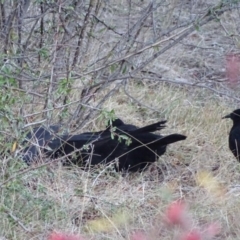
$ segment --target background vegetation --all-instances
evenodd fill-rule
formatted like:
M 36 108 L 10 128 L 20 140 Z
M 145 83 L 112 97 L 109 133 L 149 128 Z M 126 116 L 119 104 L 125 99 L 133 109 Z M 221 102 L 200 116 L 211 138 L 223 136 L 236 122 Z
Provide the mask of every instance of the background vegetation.
M 0 239 L 46 239 L 48 234 L 54 229 L 75 233 L 82 233 L 93 239 L 128 239 L 132 232 L 139 230 L 148 231 L 158 225 L 160 230 L 152 239 L 172 239 L 174 234 L 164 228 L 161 218 L 166 206 L 173 200 L 183 198 L 189 205 L 197 225 L 203 225 L 209 222 L 218 220 L 222 227 L 222 231 L 215 239 L 240 239 L 239 216 L 240 206 L 239 193 L 240 167 L 228 149 L 227 139 L 231 123 L 220 118 L 239 106 L 239 88 L 240 64 L 239 58 L 240 26 L 239 1 L 223 0 L 154 0 L 150 1 L 120 0 L 64 0 L 1 0 L 0 5 L 0 112 L 1 117 L 0 132 L 1 155 L 0 170 Z M 168 119 L 168 128 L 162 133 L 181 133 L 188 136 L 187 140 L 173 145 L 159 161 L 143 174 L 132 174 L 124 177 L 107 169 L 85 172 L 75 167 L 64 169 L 60 163 L 48 164 L 39 164 L 29 167 L 7 152 L 23 139 L 23 130 L 35 125 L 61 123 L 64 131 L 78 133 L 88 130 L 99 130 L 104 128 L 105 121 L 115 113 L 126 122 L 140 126 L 164 119 Z M 101 223 L 107 220 L 109 227 L 92 228 L 99 218 Z M 199 184 L 199 178 L 207 181 L 206 185 Z M 205 174 L 210 174 L 210 178 L 205 178 Z M 205 185 L 214 187 L 210 189 Z

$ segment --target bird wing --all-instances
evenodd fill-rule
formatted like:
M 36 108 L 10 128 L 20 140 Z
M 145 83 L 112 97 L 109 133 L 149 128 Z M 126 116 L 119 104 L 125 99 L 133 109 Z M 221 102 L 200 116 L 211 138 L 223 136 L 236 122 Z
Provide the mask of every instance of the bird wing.
M 240 127 L 236 127 L 238 128 L 233 128 L 230 133 L 229 136 L 229 147 L 231 151 L 232 151 L 236 158 L 237 156 L 237 159 L 240 154 Z

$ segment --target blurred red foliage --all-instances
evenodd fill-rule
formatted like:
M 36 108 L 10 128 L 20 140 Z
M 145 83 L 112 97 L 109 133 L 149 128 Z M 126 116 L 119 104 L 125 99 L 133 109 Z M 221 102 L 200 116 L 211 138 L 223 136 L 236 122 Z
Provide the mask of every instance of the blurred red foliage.
M 190 215 L 189 211 L 186 205 L 183 201 L 175 201 L 170 204 L 167 208 L 165 212 L 164 218 L 164 222 L 172 231 L 177 224 L 178 226 L 178 231 L 177 236 L 175 235 L 177 240 L 201 240 L 206 239 L 210 240 L 211 239 L 220 232 L 220 226 L 216 223 L 212 223 L 208 225 L 205 228 L 201 227 L 196 228 L 193 225 L 193 220 Z M 71 235 L 64 233 L 60 233 L 54 232 L 49 236 L 48 240 L 85 240 L 82 236 Z M 148 240 L 152 239 L 151 235 L 151 231 L 146 233 L 138 231 L 130 235 L 130 240 Z M 155 237 L 159 239 L 160 235 Z
M 240 56 L 236 54 L 230 54 L 226 55 L 226 76 L 228 81 L 230 85 L 230 86 L 234 87 L 235 86 L 239 83 L 240 79 Z
M 54 232 L 49 236 L 48 240 L 83 240 L 85 239 L 80 236 L 72 235 L 71 235 L 63 233 L 58 233 Z

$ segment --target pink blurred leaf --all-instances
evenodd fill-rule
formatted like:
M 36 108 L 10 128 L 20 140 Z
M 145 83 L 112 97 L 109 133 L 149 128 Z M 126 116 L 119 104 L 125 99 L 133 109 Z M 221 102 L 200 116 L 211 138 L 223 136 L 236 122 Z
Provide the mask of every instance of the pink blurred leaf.
M 187 213 L 187 208 L 185 203 L 181 201 L 177 201 L 172 203 L 168 206 L 168 207 L 165 214 L 165 218 L 164 218 L 168 225 L 180 225 L 183 229 L 189 228 L 190 224 L 191 225 L 189 217 Z
M 189 232 L 182 235 L 183 236 L 179 239 L 182 240 L 201 240 L 202 238 L 200 232 L 197 230 L 193 230 Z
M 204 237 L 205 236 L 205 234 L 208 239 L 212 239 L 215 235 L 219 234 L 221 230 L 221 226 L 217 223 L 212 223 L 205 229 L 204 233 Z
M 142 232 L 138 232 L 140 231 L 133 233 L 130 237 L 131 240 L 148 240 L 147 236 Z
M 63 233 L 58 233 L 54 232 L 52 233 L 51 233 L 48 239 L 49 240 L 83 240 L 85 239 L 80 236 L 72 235 L 71 233 L 71 235 Z
M 230 54 L 226 55 L 226 76 L 230 84 L 230 85 L 234 86 L 238 84 L 239 80 L 240 72 L 240 57 L 238 55 L 234 54 Z

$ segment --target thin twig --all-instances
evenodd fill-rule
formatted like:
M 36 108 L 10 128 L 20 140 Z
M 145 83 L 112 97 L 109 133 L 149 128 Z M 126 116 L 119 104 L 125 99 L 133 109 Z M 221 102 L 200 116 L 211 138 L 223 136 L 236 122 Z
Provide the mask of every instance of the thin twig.
M 31 232 L 20 220 L 20 219 L 11 213 L 10 210 L 8 210 L 4 205 L 0 205 L 4 208 L 4 212 L 12 218 L 23 230 L 27 232 Z

